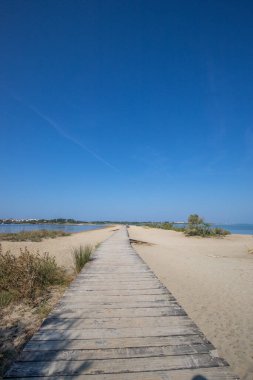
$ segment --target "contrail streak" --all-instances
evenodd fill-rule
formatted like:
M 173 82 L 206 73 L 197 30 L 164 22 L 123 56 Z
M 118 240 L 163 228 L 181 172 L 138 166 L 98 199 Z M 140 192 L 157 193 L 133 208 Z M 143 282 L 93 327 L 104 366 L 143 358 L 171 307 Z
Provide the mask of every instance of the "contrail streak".
M 1 85 L 1 87 L 4 87 L 11 96 L 16 100 L 24 105 L 28 108 L 32 110 L 38 116 L 43 120 L 47 122 L 51 127 L 57 131 L 59 135 L 70 141 L 81 148 L 85 151 L 104 164 L 113 170 L 117 172 L 119 171 L 119 170 L 106 160 L 102 157 L 89 148 L 84 144 L 73 137 L 66 132 L 53 120 L 41 112 L 34 106 L 25 102 L 18 96 L 8 89 Z
M 115 171 L 119 170 L 116 168 L 107 161 L 92 150 L 82 143 L 75 138 L 70 135 L 61 128 L 57 123 L 47 116 L 43 114 L 35 107 L 31 105 L 28 105 L 29 108 L 41 118 L 45 121 L 53 128 L 63 137 L 68 140 L 72 142 L 76 145 L 80 147 L 98 160 L 106 165 Z

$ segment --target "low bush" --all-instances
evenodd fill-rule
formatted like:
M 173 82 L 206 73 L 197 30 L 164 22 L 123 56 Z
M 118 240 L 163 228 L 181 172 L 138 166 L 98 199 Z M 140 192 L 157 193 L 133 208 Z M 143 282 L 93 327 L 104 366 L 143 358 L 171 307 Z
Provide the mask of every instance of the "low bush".
M 215 236 L 225 236 L 230 234 L 231 233 L 227 230 L 220 228 L 216 228 L 218 227 L 214 228 L 213 227 L 212 231 Z
M 80 247 L 76 248 L 73 249 L 73 254 L 74 268 L 76 272 L 76 273 L 80 273 L 80 272 L 84 266 L 90 259 L 93 249 L 91 245 L 86 245 L 84 246 L 80 245 Z
M 0 292 L 2 301 L 0 302 L 3 304 L 8 304 L 8 300 L 29 299 L 27 300 L 34 301 L 39 296 L 43 294 L 49 286 L 56 285 L 62 285 L 67 283 L 67 276 L 65 270 L 57 265 L 54 257 L 52 257 L 47 253 L 40 254 L 37 250 L 36 254 L 29 252 L 27 248 L 20 250 L 20 254 L 17 256 L 8 251 L 4 253 L 3 252 L 0 244 Z
M 180 227 L 176 226 L 173 222 L 157 222 L 155 223 L 148 223 L 144 224 L 144 227 L 157 228 L 167 230 L 171 230 L 179 232 L 184 232 L 185 230 L 185 228 L 184 227 Z
M 188 226 L 185 230 L 185 235 L 188 236 L 199 236 L 204 237 L 211 236 L 212 233 L 210 228 L 208 225 L 202 224 L 204 225 L 194 226 Z
M 221 237 L 230 234 L 230 232 L 221 228 L 212 228 L 210 224 L 204 222 L 204 219 L 200 217 L 196 214 L 193 214 L 188 217 L 188 224 L 185 230 L 185 235 L 188 236 L 212 237 Z
M 69 236 L 70 234 L 63 231 L 53 230 L 36 230 L 34 231 L 23 231 L 16 233 L 0 233 L 0 241 L 28 241 L 39 242 L 43 239 L 48 238 L 53 238 L 65 236 Z

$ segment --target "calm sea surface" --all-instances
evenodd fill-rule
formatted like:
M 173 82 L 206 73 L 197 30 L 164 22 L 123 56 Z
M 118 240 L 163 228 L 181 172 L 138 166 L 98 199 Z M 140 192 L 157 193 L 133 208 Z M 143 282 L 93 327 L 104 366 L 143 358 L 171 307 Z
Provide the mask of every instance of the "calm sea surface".
M 229 231 L 233 234 L 253 234 L 253 224 L 234 224 L 232 225 L 214 225 L 214 227 L 217 227 L 225 229 Z
M 0 224 L 0 233 L 14 233 L 22 231 L 28 231 L 44 229 L 51 230 L 59 230 L 70 233 L 85 231 L 90 230 L 101 229 L 107 225 L 72 225 L 50 224 Z M 253 224 L 235 224 L 231 225 L 212 225 L 212 227 L 216 227 L 223 228 L 229 231 L 233 234 L 249 234 L 253 235 Z M 176 225 L 179 226 L 181 225 Z
M 211 227 L 215 227 L 222 228 L 229 231 L 233 234 L 248 234 L 253 235 L 253 224 L 212 224 Z M 185 226 L 185 224 L 177 224 L 175 225 L 179 227 L 181 226 Z
M 31 231 L 44 229 L 45 230 L 58 230 L 63 231 L 69 233 L 79 232 L 83 231 L 100 229 L 105 227 L 107 225 L 72 225 L 52 224 L 0 224 L 0 233 L 16 233 L 22 231 Z

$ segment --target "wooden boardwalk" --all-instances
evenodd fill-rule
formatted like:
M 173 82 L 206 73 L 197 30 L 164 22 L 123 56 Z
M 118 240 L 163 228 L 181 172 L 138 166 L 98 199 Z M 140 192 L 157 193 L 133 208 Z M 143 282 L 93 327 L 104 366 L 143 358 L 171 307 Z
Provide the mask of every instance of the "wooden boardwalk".
M 230 371 L 228 365 L 215 354 L 215 350 L 176 301 L 172 294 L 166 289 L 131 247 L 126 228 L 121 228 L 102 244 L 96 252 L 93 261 L 88 264 L 72 284 L 56 307 L 25 347 L 18 361 L 14 363 L 6 375 L 7 378 L 13 378 L 55 380 L 72 380 L 76 379 L 91 380 L 202 380 L 226 380 L 238 379 Z

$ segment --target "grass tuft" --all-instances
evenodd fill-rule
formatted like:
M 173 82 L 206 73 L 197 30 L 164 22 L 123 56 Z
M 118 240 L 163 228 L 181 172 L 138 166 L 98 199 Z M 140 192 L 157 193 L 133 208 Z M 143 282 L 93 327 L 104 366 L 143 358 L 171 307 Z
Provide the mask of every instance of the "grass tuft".
M 70 234 L 63 231 L 51 230 L 37 230 L 35 231 L 23 231 L 16 233 L 0 233 L 0 241 L 28 241 L 39 242 L 43 240 L 41 239 L 53 238 L 65 236 L 69 236 Z
M 87 245 L 83 246 L 81 244 L 79 248 L 74 248 L 73 251 L 73 256 L 74 266 L 76 273 L 80 273 L 80 272 L 84 266 L 90 259 L 93 249 L 94 248 L 90 245 Z
M 3 308 L 7 306 L 12 302 L 14 297 L 12 296 L 14 295 L 9 292 L 4 290 L 0 291 L 0 308 Z

